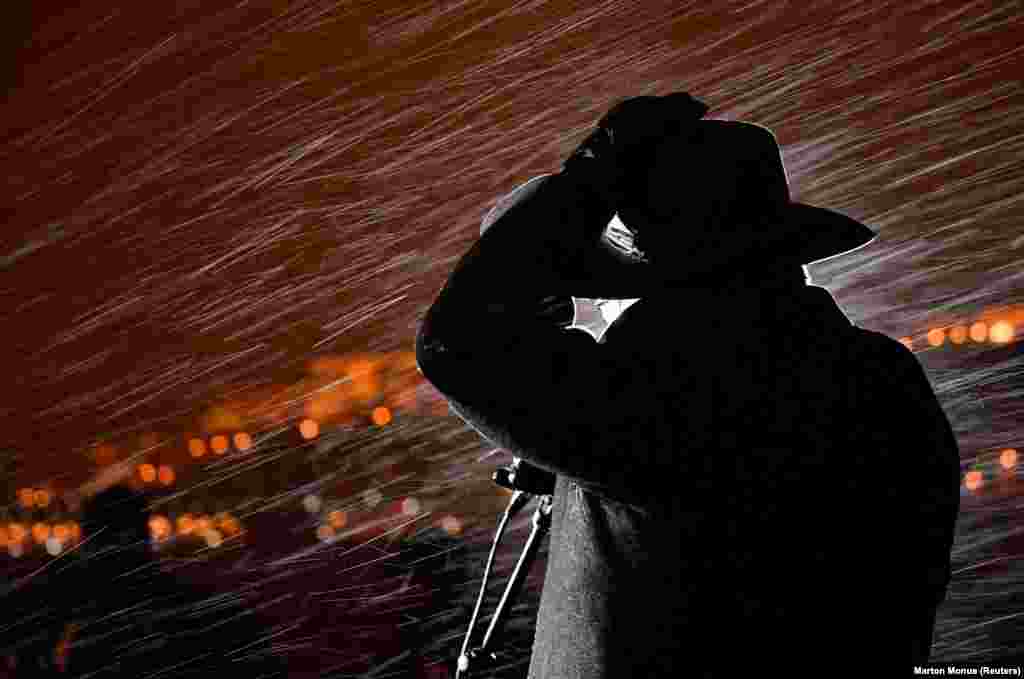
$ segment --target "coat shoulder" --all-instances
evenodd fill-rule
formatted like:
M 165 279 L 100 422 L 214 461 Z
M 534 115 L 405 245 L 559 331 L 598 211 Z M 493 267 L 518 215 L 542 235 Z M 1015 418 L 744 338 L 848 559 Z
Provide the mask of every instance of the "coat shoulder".
M 920 363 L 911 350 L 901 342 L 880 332 L 859 327 L 860 326 L 852 326 L 853 336 L 859 350 L 863 352 L 862 359 L 868 361 L 886 363 L 895 367 L 905 369 L 920 369 Z
M 912 355 L 912 352 L 901 342 L 881 332 L 854 325 L 852 329 L 855 334 L 862 342 L 885 351 L 894 352 L 901 352 Z

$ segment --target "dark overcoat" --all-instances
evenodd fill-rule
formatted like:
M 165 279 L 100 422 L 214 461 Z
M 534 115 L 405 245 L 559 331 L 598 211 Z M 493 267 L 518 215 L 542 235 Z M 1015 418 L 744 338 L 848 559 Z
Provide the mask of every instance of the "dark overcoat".
M 902 676 L 901 669 L 926 660 L 937 607 L 945 596 L 959 496 L 959 455 L 951 427 L 918 360 L 902 343 L 851 324 L 827 290 L 787 277 L 734 274 L 640 300 L 618 319 L 599 344 L 583 331 L 566 328 L 545 315 L 557 287 L 560 247 L 551 234 L 572 231 L 571 220 L 587 218 L 585 193 L 564 173 L 550 178 L 533 199 L 502 216 L 461 261 L 425 318 L 416 341 L 420 371 L 449 401 L 453 410 L 491 442 L 557 475 L 547 568 L 529 674 L 530 679 L 598 679 L 628 677 L 732 677 L 745 667 L 783 676 L 816 677 L 861 667 L 870 676 Z

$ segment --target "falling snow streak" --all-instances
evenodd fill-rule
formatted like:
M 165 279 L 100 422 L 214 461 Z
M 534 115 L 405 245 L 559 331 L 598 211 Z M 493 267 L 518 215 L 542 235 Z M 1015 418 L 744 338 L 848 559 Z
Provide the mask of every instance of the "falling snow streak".
M 688 90 L 711 105 L 711 117 L 759 122 L 778 135 L 795 198 L 844 211 L 880 232 L 874 245 L 810 268 L 815 282 L 831 289 L 855 323 L 911 342 L 952 421 L 968 471 L 983 485 L 964 494 L 950 600 L 939 616 L 934 655 L 942 661 L 1024 653 L 1019 489 L 999 460 L 1004 449 L 1021 449 L 1022 345 L 950 340 L 950 330 L 1009 318 L 1024 335 L 1022 156 L 1024 152 L 1024 16 L 1019 3 L 998 0 L 816 3 L 592 2 L 339 3 L 334 0 L 176 3 L 165 8 L 120 1 L 55 11 L 33 2 L 28 23 L 10 22 L 19 68 L 9 76 L 0 154 L 4 226 L 0 239 L 0 315 L 5 337 L 0 470 L 7 485 L 2 522 L 18 512 L 14 489 L 57 480 L 85 489 L 101 486 L 145 458 L 176 465 L 178 479 L 151 508 L 171 515 L 211 513 L 216 499 L 247 525 L 247 532 L 187 556 L 164 553 L 162 567 L 182 577 L 209 578 L 267 618 L 268 644 L 292 663 L 296 676 L 401 676 L 413 662 L 432 667 L 458 644 L 489 534 L 507 499 L 488 477 L 505 460 L 453 417 L 397 414 L 385 427 L 325 422 L 315 440 L 299 438 L 294 426 L 331 381 L 308 374 L 316 357 L 410 351 L 417 322 L 496 198 L 532 176 L 553 171 L 609 105 L 626 96 Z M 190 460 L 183 443 L 216 407 L 243 412 L 252 448 Z M 509 677 L 523 674 L 542 563 L 509 625 Z M 431 640 L 418 655 L 403 647 L 394 630 L 427 629 Z M 345 512 L 347 524 L 317 537 L 329 511 Z M 5 566 L 31 574 L 42 563 L 0 555 Z M 103 446 L 120 464 L 99 475 L 96 461 Z M 328 593 L 365 602 L 349 615 Z M 509 573 L 518 549 L 510 543 L 497 569 Z M 702 321 L 681 310 L 672 319 L 684 330 Z M 316 515 L 300 508 L 313 493 L 324 506 Z M 433 536 L 447 515 L 457 536 Z M 431 593 L 449 570 L 455 572 L 443 594 Z M 400 503 L 411 495 L 421 503 L 405 516 Z M 427 403 L 438 396 L 421 385 L 414 397 Z M 510 532 L 525 539 L 528 516 Z M 932 330 L 943 330 L 941 345 L 928 343 Z

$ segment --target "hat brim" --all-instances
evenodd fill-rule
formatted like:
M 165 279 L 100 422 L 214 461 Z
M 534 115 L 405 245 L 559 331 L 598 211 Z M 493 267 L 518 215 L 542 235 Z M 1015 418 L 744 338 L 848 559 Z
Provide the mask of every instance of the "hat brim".
M 629 256 L 606 242 L 590 245 L 581 244 L 574 257 L 552 274 L 553 293 L 593 299 L 631 299 L 644 297 L 671 288 L 685 287 L 688 280 L 713 274 L 726 264 L 734 265 L 736 260 L 717 263 L 694 257 L 669 257 L 670 265 L 654 265 Z M 759 244 L 754 255 L 759 259 L 807 265 L 850 253 L 871 243 L 877 236 L 868 226 L 836 211 L 791 201 L 777 218 L 782 222 L 780 230 L 766 242 Z M 540 186 L 545 175 L 533 179 L 502 198 L 483 220 L 481 234 L 514 205 L 529 198 Z
M 841 213 L 832 210 L 799 203 L 791 203 L 786 212 L 787 222 L 793 225 L 792 238 L 787 240 L 786 253 L 805 265 L 822 261 L 850 253 L 863 247 L 875 240 L 877 234 L 864 224 Z
M 878 235 L 865 225 L 837 211 L 791 202 L 780 217 L 785 225 L 777 237 L 727 261 L 715 262 L 702 258 L 681 256 L 664 258 L 669 263 L 656 265 L 634 259 L 606 243 L 585 247 L 576 260 L 558 272 L 557 281 L 574 297 L 597 299 L 628 299 L 639 298 L 700 282 L 706 284 L 707 277 L 745 267 L 741 262 L 755 258 L 759 267 L 763 263 L 798 266 L 821 262 L 853 252 L 873 242 Z

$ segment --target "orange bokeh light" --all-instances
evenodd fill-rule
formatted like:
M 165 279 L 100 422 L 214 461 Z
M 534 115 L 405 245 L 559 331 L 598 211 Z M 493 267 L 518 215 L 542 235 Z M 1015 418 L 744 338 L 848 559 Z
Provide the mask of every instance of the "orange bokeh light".
M 9 523 L 8 531 L 9 541 L 15 543 L 19 543 L 25 539 L 28 532 L 24 525 L 18 522 Z
M 51 531 L 51 527 L 47 524 L 43 522 L 37 522 L 32 527 L 32 536 L 37 543 L 42 544 L 50 535 Z
M 343 528 L 347 523 L 347 516 L 345 512 L 338 510 L 333 510 L 328 515 L 328 520 L 331 526 L 337 529 Z
M 983 485 L 983 474 L 979 471 L 970 471 L 965 476 L 965 485 L 969 491 L 976 491 Z
M 158 472 L 158 476 L 160 483 L 166 486 L 172 484 L 175 479 L 175 473 L 172 467 L 168 465 L 161 465 Z
M 235 448 L 240 451 L 246 451 L 252 448 L 253 442 L 251 436 L 245 432 L 238 432 L 233 437 Z
M 207 450 L 205 442 L 200 438 L 191 438 L 188 444 L 190 455 L 194 458 L 200 458 L 206 454 Z
M 955 344 L 962 344 L 966 341 L 968 334 L 968 329 L 964 326 L 955 326 L 949 330 L 949 339 Z
M 53 537 L 63 542 L 69 538 L 71 533 L 70 528 L 66 524 L 62 523 L 57 523 L 53 528 Z
M 937 328 L 930 330 L 927 334 L 927 339 L 930 346 L 935 347 L 942 345 L 945 339 L 945 330 Z
M 1016 449 L 1008 448 L 1001 451 L 1000 458 L 1000 463 L 1004 469 L 1008 470 L 1016 467 L 1018 460 L 1018 453 Z
M 213 452 L 218 455 L 223 455 L 228 450 L 229 446 L 228 438 L 223 435 L 217 435 L 211 438 L 210 447 Z
M 78 541 L 81 537 L 81 527 L 79 523 L 72 521 L 67 524 L 69 531 L 71 541 Z
M 157 472 L 155 466 L 149 463 L 145 463 L 138 466 L 138 473 L 141 480 L 147 483 L 151 483 L 157 479 Z
M 186 535 L 191 534 L 195 527 L 195 523 L 191 514 L 187 513 L 177 517 L 176 524 L 177 531 L 179 535 Z
M 303 419 L 299 426 L 300 433 L 304 439 L 309 440 L 315 438 L 319 433 L 319 425 L 315 420 L 309 419 Z
M 167 539 L 172 535 L 172 525 L 168 518 L 162 515 L 153 515 L 148 522 L 150 533 L 153 539 L 159 541 Z
M 352 380 L 349 384 L 349 390 L 355 399 L 367 403 L 377 397 L 381 390 L 379 378 L 377 374 L 377 362 L 368 358 L 361 358 L 353 361 L 348 365 L 347 374 Z
M 225 512 L 215 515 L 213 522 L 216 528 L 225 534 L 230 536 L 236 534 L 241 530 L 238 522 L 236 519 Z
M 997 343 L 1008 343 L 1013 341 L 1015 332 L 1013 324 L 1005 320 L 994 323 L 991 327 L 989 333 L 992 342 Z
M 987 323 L 979 321 L 971 325 L 969 330 L 969 334 L 972 340 L 976 342 L 983 342 L 987 341 L 989 329 Z
M 222 544 L 223 538 L 222 534 L 218 531 L 214 529 L 209 529 L 202 532 L 202 535 L 208 547 L 213 548 L 219 547 Z
M 328 524 L 322 524 L 317 528 L 316 533 L 319 539 L 323 541 L 327 541 L 334 536 L 335 532 L 334 528 Z
M 34 501 L 35 505 L 42 508 L 48 506 L 51 500 L 51 494 L 46 489 L 37 489 L 34 493 Z
M 221 523 L 220 528 L 227 535 L 234 535 L 241 532 L 241 525 L 234 517 L 229 517 Z
M 381 426 L 388 424 L 392 419 L 391 411 L 387 407 L 381 406 L 376 408 L 372 412 L 372 420 L 376 425 Z
M 30 488 L 23 488 L 18 491 L 19 502 L 23 508 L 29 509 L 34 505 L 35 497 L 34 489 Z

